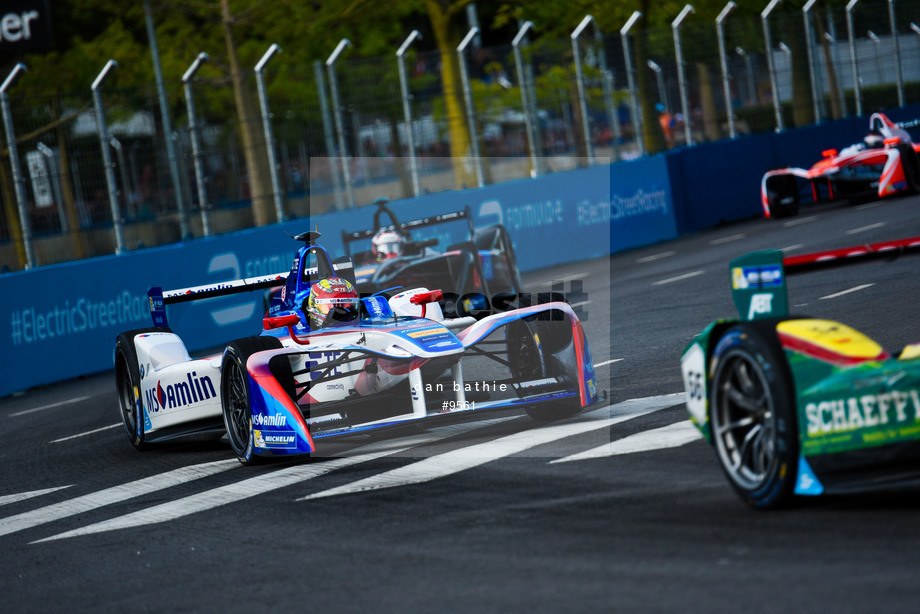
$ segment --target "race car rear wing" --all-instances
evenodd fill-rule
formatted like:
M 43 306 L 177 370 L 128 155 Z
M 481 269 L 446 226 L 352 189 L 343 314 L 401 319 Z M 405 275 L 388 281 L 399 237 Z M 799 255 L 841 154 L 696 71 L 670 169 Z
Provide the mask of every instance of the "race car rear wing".
M 159 286 L 151 287 L 148 291 L 148 303 L 154 326 L 168 326 L 165 309 L 165 305 L 199 300 L 267 289 L 281 286 L 285 284 L 290 272 L 247 278 L 178 289 L 164 290 Z M 349 260 L 343 260 L 332 263 L 333 268 L 338 275 L 353 282 L 354 278 L 353 263 Z M 308 268 L 303 270 L 306 275 L 314 275 L 319 271 L 315 268 Z
M 883 258 L 893 259 L 903 254 L 920 252 L 920 237 L 909 238 L 806 254 L 784 258 L 781 250 L 756 251 L 734 259 L 729 264 L 732 287 L 732 297 L 741 318 L 748 320 L 787 316 L 789 312 L 787 291 L 785 279 L 786 275 L 803 273 L 823 268 L 842 266 Z
M 470 238 L 474 233 L 472 215 L 468 206 L 460 210 L 403 222 L 399 222 L 392 210 L 386 207 L 386 199 L 379 199 L 375 202 L 380 208 L 375 212 L 373 228 L 354 231 L 342 231 L 341 235 L 346 254 L 350 254 L 350 244 L 355 241 L 372 238 L 380 230 L 389 229 L 394 230 L 408 238 L 409 230 L 451 222 L 466 220 Z M 379 222 L 383 212 L 389 215 L 392 224 L 384 225 Z

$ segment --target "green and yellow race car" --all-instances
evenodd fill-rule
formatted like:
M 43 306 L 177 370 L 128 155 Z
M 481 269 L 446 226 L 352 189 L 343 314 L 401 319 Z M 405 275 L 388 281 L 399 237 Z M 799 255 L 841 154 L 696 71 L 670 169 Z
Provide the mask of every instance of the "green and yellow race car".
M 789 316 L 785 276 L 811 268 L 920 248 L 920 239 L 909 239 L 862 247 L 784 259 L 781 250 L 753 252 L 730 262 L 732 295 L 741 318 L 713 322 L 691 341 L 682 354 L 681 364 L 690 419 L 716 449 L 718 459 L 734 490 L 754 508 L 776 508 L 788 503 L 798 495 L 812 496 L 891 486 L 920 479 L 920 344 L 909 345 L 893 355 L 867 336 L 837 321 Z

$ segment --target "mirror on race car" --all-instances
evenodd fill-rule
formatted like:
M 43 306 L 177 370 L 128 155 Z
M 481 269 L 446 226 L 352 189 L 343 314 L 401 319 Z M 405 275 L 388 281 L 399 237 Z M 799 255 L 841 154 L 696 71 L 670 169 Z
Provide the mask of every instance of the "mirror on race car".
M 285 327 L 294 326 L 300 322 L 300 317 L 296 314 L 288 314 L 288 315 L 268 317 L 263 319 L 263 328 L 267 330 Z

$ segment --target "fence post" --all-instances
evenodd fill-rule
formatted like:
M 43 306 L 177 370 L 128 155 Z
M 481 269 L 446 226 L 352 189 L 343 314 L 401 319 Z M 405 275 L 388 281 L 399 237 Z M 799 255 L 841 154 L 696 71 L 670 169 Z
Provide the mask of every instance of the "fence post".
M 898 105 L 903 107 L 905 103 L 904 99 L 902 69 L 902 59 L 900 51 L 898 35 L 895 18 L 894 0 L 888 0 L 888 7 L 890 24 L 891 30 L 892 42 L 894 49 L 896 61 L 895 71 L 898 96 Z
M 655 73 L 657 86 L 659 93 L 659 101 L 666 109 L 670 109 L 670 107 L 663 76 L 663 72 L 661 68 L 657 63 L 650 59 L 647 62 L 647 66 Z
M 337 162 L 335 156 L 336 149 L 333 125 L 326 92 L 325 79 L 322 68 L 322 63 L 319 59 L 314 64 L 314 71 L 317 84 L 317 89 L 323 123 L 324 138 L 329 168 L 333 182 L 333 196 L 336 209 L 340 210 L 344 208 L 342 197 L 342 185 Z
M 183 193 L 181 185 L 173 134 L 169 112 L 169 108 L 166 96 L 158 47 L 152 16 L 148 0 L 144 0 L 143 4 L 147 32 L 153 60 L 154 71 L 162 120 L 165 136 L 171 179 L 179 215 L 180 227 L 180 233 L 183 239 L 189 234 L 188 213 L 185 206 Z
M 36 146 L 38 150 L 46 159 L 49 167 L 49 173 L 55 200 L 57 204 L 59 219 L 61 225 L 62 233 L 68 233 L 70 230 L 68 219 L 64 209 L 64 205 L 60 183 L 60 173 L 55 156 L 54 151 L 42 142 L 40 140 Z
M 94 81 L 91 88 L 94 103 L 98 136 L 100 141 L 105 174 L 116 241 L 116 254 L 124 253 L 125 245 L 123 227 L 119 205 L 117 199 L 117 186 L 114 174 L 106 123 L 101 96 L 101 87 L 118 63 L 110 59 Z
M 189 121 L 189 132 L 191 141 L 195 176 L 204 237 L 211 235 L 209 216 L 210 205 L 208 199 L 205 183 L 202 162 L 202 155 L 191 85 L 192 80 L 203 62 L 208 61 L 209 57 L 207 53 L 201 52 L 187 70 L 182 77 Z
M 809 69 L 810 84 L 813 101 L 813 109 L 816 123 L 821 122 L 821 106 L 820 106 L 814 55 L 813 46 L 810 12 L 817 0 L 808 0 L 802 9 L 807 57 Z
M 14 185 L 14 189 L 19 215 L 26 262 L 24 269 L 31 269 L 35 264 L 31 228 L 25 197 L 21 170 L 7 92 L 27 69 L 23 63 L 17 63 L 9 74 L 0 87 L 0 102 L 6 134 Z
M 423 36 L 414 29 L 396 52 L 405 123 L 406 136 L 408 149 L 411 181 L 412 181 L 413 196 L 417 198 L 420 194 L 419 174 L 412 119 L 409 90 L 405 67 L 405 54 L 412 43 Z
M 533 109 L 536 105 L 531 103 L 529 93 L 529 87 L 524 69 L 520 47 L 528 30 L 533 29 L 533 23 L 527 20 L 519 30 L 512 43 L 516 66 L 519 87 L 521 95 L 525 124 L 525 129 L 532 163 L 531 177 L 539 177 L 539 158 L 534 130 L 535 119 L 532 115 Z
M 782 0 L 771 0 L 768 5 L 761 14 L 765 45 L 765 51 L 768 64 L 768 70 L 770 74 L 772 96 L 774 103 L 774 107 L 777 132 L 782 132 L 784 128 L 781 107 L 781 102 L 778 90 L 775 68 L 772 55 L 772 46 L 768 19 L 770 14 L 774 9 Z
M 734 116 L 731 99 L 730 86 L 730 76 L 728 70 L 723 22 L 737 6 L 736 2 L 730 1 L 724 7 L 716 19 L 717 34 L 723 85 L 723 90 L 726 108 L 726 112 L 729 129 L 729 135 L 731 139 L 736 139 L 736 134 Z
M 115 150 L 122 182 L 122 189 L 125 199 L 125 211 L 131 213 L 129 208 L 130 202 L 130 181 L 127 174 L 127 169 L 122 146 L 119 140 L 114 135 L 109 135 L 109 145 Z
M 583 136 L 585 143 L 589 166 L 594 165 L 594 159 L 593 144 L 591 139 L 584 83 L 584 77 L 578 40 L 581 33 L 593 20 L 592 15 L 586 15 L 574 31 L 570 35 L 573 51 L 576 73 L 576 81 L 581 115 Z
M 861 117 L 862 111 L 861 90 L 857 59 L 854 40 L 853 11 L 856 5 L 859 0 L 851 0 L 846 6 L 848 37 L 849 47 L 851 62 L 851 66 L 854 89 L 854 95 L 856 106 L 856 115 Z
M 355 208 L 355 203 L 346 147 L 344 131 L 335 67 L 335 63 L 340 55 L 352 43 L 347 39 L 342 39 L 326 62 L 330 85 L 335 123 L 338 134 L 339 151 L 348 203 L 348 207 Z
M 621 38 L 624 54 L 624 60 L 631 103 L 634 129 L 634 134 L 636 138 L 640 157 L 645 155 L 645 149 L 644 140 L 642 137 L 642 120 L 639 109 L 634 73 L 634 68 L 632 64 L 628 35 L 630 30 L 636 22 L 643 14 L 639 11 L 634 11 L 626 23 L 620 30 Z
M 678 79 L 682 110 L 684 117 L 685 140 L 687 145 L 692 145 L 692 134 L 685 74 L 681 42 L 679 32 L 679 28 L 686 17 L 695 12 L 694 8 L 687 3 L 678 16 L 672 23 L 672 27 L 678 72 Z
M 282 222 L 284 218 L 280 184 L 274 147 L 273 134 L 271 126 L 271 116 L 269 111 L 263 76 L 265 66 L 270 59 L 282 49 L 277 44 L 273 43 L 254 68 L 257 84 L 258 93 L 262 114 L 263 127 L 266 143 L 266 147 L 273 193 L 277 221 Z
M 484 174 L 475 122 L 475 113 L 466 62 L 465 50 L 479 32 L 479 27 L 472 27 L 457 48 L 461 74 L 462 85 L 466 106 L 467 123 L 470 135 L 472 154 L 474 160 L 478 188 L 484 186 Z

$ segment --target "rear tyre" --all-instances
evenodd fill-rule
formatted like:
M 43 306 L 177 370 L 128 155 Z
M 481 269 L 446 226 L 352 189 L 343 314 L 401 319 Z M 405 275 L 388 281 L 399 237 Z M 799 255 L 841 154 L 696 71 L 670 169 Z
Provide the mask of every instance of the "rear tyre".
M 714 351 L 714 375 L 711 383 L 710 412 L 712 435 L 720 463 L 733 488 L 742 499 L 754 508 L 765 509 L 782 507 L 791 501 L 797 474 L 798 439 L 794 397 L 790 374 L 774 331 L 767 325 L 742 324 L 730 328 L 719 341 Z
M 251 401 L 249 393 L 249 377 L 246 365 L 250 356 L 256 352 L 284 347 L 279 339 L 271 336 L 261 336 L 240 339 L 230 343 L 225 350 L 221 368 L 221 398 L 222 412 L 229 441 L 240 462 L 244 464 L 255 464 L 265 459 L 253 453 L 254 446 L 252 428 Z
M 160 327 L 151 327 L 124 332 L 118 335 L 115 348 L 115 365 L 116 389 L 120 412 L 127 437 L 136 450 L 145 450 L 144 415 L 143 400 L 140 390 L 140 371 L 134 339 L 137 335 L 149 333 L 171 333 L 170 328 Z
M 568 321 L 540 320 L 526 321 L 517 319 L 506 327 L 506 344 L 511 373 L 515 381 L 530 381 L 561 376 L 565 376 L 565 368 L 553 353 L 565 347 L 570 340 L 571 332 L 566 338 L 566 327 L 571 331 Z M 553 402 L 548 402 L 526 407 L 526 411 L 532 419 L 542 422 L 558 420 L 572 416 L 582 410 L 580 396 Z

